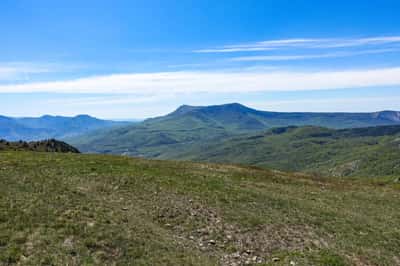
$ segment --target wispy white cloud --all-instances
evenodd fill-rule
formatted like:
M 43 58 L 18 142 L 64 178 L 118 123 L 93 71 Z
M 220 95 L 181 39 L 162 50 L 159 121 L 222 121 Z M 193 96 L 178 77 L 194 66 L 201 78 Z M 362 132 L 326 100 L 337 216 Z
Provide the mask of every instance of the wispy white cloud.
M 70 72 L 74 71 L 79 70 L 85 67 L 85 66 L 78 64 L 65 64 L 57 63 L 35 62 L 0 62 L 0 82 L 4 81 L 8 82 L 29 80 L 33 76 L 39 76 L 44 74 L 53 73 Z
M 312 49 L 313 48 L 341 48 L 350 47 L 373 46 L 400 43 L 400 36 L 383 36 L 379 37 L 359 38 L 319 38 L 313 39 L 309 38 L 295 39 L 271 40 L 245 44 L 237 44 L 211 48 L 195 50 L 196 53 L 226 53 L 241 52 L 264 51 L 281 49 L 296 48 Z
M 176 64 L 168 65 L 167 67 L 171 69 L 186 68 L 186 69 L 191 68 L 196 68 L 201 67 L 212 66 L 212 64 L 208 63 L 186 63 L 184 64 Z
M 101 106 L 127 104 L 145 104 L 154 103 L 167 100 L 173 98 L 173 95 L 145 95 L 142 94 L 138 95 L 121 95 L 86 97 L 82 97 L 70 99 L 52 99 L 46 100 L 46 104 L 61 104 L 65 106 L 82 106 L 97 105 Z
M 229 59 L 232 61 L 282 61 L 301 60 L 314 59 L 329 58 L 348 57 L 360 55 L 383 54 L 381 53 L 399 52 L 400 49 L 376 49 L 374 50 L 352 51 L 342 51 L 326 53 L 318 54 L 312 54 L 290 55 L 269 55 L 249 56 L 237 57 Z
M 215 71 L 211 72 L 204 71 L 194 72 L 168 72 L 121 74 L 98 76 L 62 81 L 0 85 L 0 93 L 52 92 L 57 93 L 112 93 L 146 95 L 162 94 L 167 95 L 175 93 L 197 93 L 201 92 L 216 93 L 283 91 L 318 90 L 341 88 L 354 88 L 376 86 L 387 86 L 400 85 L 400 67 L 395 68 L 369 69 L 362 69 L 335 71 L 323 71 L 317 72 L 303 71 L 291 71 L 273 70 L 222 72 Z
M 51 69 L 47 66 L 29 63 L 16 62 L 14 63 L 0 63 L 0 81 L 3 80 L 14 80 L 20 78 L 22 75 L 31 74 L 46 73 L 51 71 Z
M 387 36 L 385 37 L 373 37 L 369 38 L 349 39 L 335 39 L 323 41 L 320 43 L 317 42 L 311 45 L 310 44 L 310 48 L 332 48 L 353 47 L 359 46 L 376 45 L 380 45 L 389 44 L 400 43 L 400 36 Z
M 267 51 L 274 50 L 277 48 L 271 47 L 262 47 L 264 46 L 256 47 L 252 46 L 254 47 L 248 46 L 250 47 L 241 46 L 237 47 L 233 46 L 233 47 L 226 46 L 221 48 L 206 49 L 196 50 L 193 52 L 200 53 L 229 53 L 246 51 L 247 52 L 252 51 L 250 52 L 261 51 Z
M 261 110 L 295 112 L 301 111 L 320 112 L 369 112 L 385 110 L 399 110 L 400 106 L 400 97 L 396 96 L 383 96 L 381 97 L 362 97 L 334 98 L 299 99 L 291 100 L 283 100 L 252 102 L 244 102 L 245 104 Z

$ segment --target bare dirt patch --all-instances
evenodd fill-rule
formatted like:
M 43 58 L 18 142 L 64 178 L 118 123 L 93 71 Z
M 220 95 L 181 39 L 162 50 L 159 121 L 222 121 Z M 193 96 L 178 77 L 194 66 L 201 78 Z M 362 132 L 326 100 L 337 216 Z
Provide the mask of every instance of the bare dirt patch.
M 186 198 L 179 196 L 164 195 L 162 196 L 158 195 L 160 202 L 157 203 L 152 211 L 154 219 L 161 224 L 167 229 L 173 231 L 174 236 L 184 245 L 188 245 L 217 258 L 222 265 L 238 265 L 259 264 L 274 261 L 273 254 L 283 250 L 289 252 L 299 252 L 309 249 L 321 249 L 326 248 L 330 245 L 326 240 L 316 235 L 310 227 L 299 225 L 290 226 L 281 224 L 267 224 L 253 228 L 243 228 L 236 224 L 226 221 L 218 210 L 207 207 L 201 201 Z

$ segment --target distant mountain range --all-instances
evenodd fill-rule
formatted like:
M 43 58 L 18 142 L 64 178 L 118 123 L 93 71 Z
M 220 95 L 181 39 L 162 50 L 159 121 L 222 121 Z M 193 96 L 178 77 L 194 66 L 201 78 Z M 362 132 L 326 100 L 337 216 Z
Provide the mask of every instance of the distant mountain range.
M 79 115 L 74 117 L 54 116 L 46 115 L 38 118 L 11 118 L 13 117 L 0 116 L 0 138 L 5 139 L 9 141 L 22 140 L 28 141 L 54 138 L 61 139 L 76 136 L 87 133 L 94 130 L 108 128 L 117 126 L 127 125 L 131 123 L 123 122 L 118 122 L 98 119 L 87 115 Z
M 200 107 L 183 105 L 175 111 L 165 116 L 146 120 L 138 124 L 103 130 L 68 139 L 69 142 L 83 152 L 120 154 L 160 159 L 173 159 L 218 162 L 239 163 L 279 168 L 283 170 L 327 172 L 331 170 L 333 175 L 350 175 L 360 173 L 356 170 L 359 165 L 356 153 L 373 152 L 373 147 L 379 149 L 370 143 L 380 143 L 389 134 L 389 144 L 380 147 L 384 149 L 397 141 L 397 134 L 400 129 L 400 112 L 388 111 L 369 113 L 286 113 L 259 111 L 236 103 L 223 105 Z M 353 170 L 345 170 L 352 163 L 356 164 Z M 373 132 L 377 136 L 368 136 Z M 393 152 L 397 154 L 398 150 L 394 148 Z
M 269 167 L 289 171 L 315 172 L 329 175 L 340 176 L 358 175 L 369 176 L 384 175 L 388 176 L 400 174 L 400 130 L 400 112 L 388 111 L 369 113 L 287 113 L 260 111 L 238 104 L 229 104 L 203 107 L 183 105 L 170 114 L 136 123 L 102 120 L 85 115 L 80 115 L 75 117 L 45 116 L 37 118 L 13 118 L 0 116 L 0 139 L 12 140 L 35 140 L 56 138 L 65 141 L 83 152 L 117 154 L 150 158 L 246 164 L 263 167 Z

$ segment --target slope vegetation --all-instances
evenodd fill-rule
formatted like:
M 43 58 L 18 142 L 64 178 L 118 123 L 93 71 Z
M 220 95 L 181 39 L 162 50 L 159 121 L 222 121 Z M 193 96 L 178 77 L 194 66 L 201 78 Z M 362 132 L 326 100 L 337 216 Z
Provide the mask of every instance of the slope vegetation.
M 79 150 L 64 142 L 52 139 L 48 140 L 37 141 L 25 142 L 26 141 L 11 142 L 4 140 L 0 140 L 0 151 L 25 151 L 48 152 L 52 152 L 75 153 L 79 153 Z
M 400 237 L 399 186 L 395 184 L 331 179 L 234 166 L 146 160 L 115 156 L 48 153 L 16 152 L 2 151 L 0 155 L 0 264 L 5 265 L 240 265 L 244 264 L 263 265 L 400 265 Z
M 294 127 L 276 128 L 262 133 L 242 135 L 217 142 L 192 146 L 188 149 L 169 153 L 164 157 L 185 160 L 246 164 L 264 167 L 269 167 L 289 171 L 303 171 L 320 173 L 333 176 L 361 176 L 365 177 L 390 176 L 395 178 L 400 176 L 400 126 L 387 126 L 336 130 L 318 127 L 307 126 L 305 127 Z

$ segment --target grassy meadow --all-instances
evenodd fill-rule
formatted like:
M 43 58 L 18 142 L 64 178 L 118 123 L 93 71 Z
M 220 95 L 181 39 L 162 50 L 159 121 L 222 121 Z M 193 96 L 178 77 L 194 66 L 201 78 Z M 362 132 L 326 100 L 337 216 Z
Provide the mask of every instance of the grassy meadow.
M 117 156 L 4 151 L 0 155 L 0 265 L 400 265 L 400 185 L 392 182 L 380 180 L 324 178 L 295 173 L 287 173 L 250 167 L 167 161 L 155 161 Z

